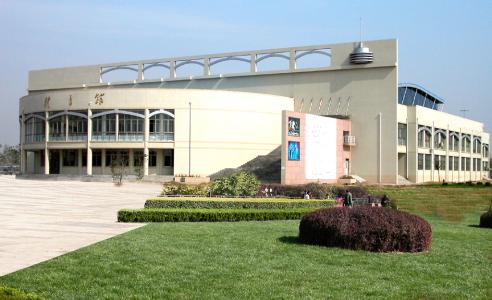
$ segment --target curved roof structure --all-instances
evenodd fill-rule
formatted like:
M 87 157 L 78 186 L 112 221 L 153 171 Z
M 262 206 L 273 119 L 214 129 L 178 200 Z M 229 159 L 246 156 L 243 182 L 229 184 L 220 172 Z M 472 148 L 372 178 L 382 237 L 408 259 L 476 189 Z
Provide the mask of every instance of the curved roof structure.
M 436 95 L 419 85 L 410 83 L 402 83 L 398 85 L 398 103 L 404 105 L 413 106 L 417 105 L 441 111 L 444 104 L 444 100 L 440 97 Z

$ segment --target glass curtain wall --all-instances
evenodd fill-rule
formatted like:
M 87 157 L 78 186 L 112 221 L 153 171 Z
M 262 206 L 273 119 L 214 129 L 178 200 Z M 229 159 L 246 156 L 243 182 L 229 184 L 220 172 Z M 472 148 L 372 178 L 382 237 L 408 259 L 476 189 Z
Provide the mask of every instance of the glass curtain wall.
M 118 139 L 122 141 L 144 141 L 144 118 L 132 115 L 119 113 L 119 127 Z M 135 111 L 136 113 L 143 114 L 143 111 Z
M 68 140 L 71 141 L 82 141 L 87 140 L 87 119 L 83 118 L 84 117 L 69 115 L 68 118 Z
M 92 119 L 92 141 L 116 141 L 116 114 L 106 114 L 108 115 L 103 115 Z
M 44 142 L 45 138 L 45 121 L 42 119 L 35 117 L 31 117 L 25 121 L 25 142 L 27 143 Z
M 174 141 L 174 118 L 166 114 L 161 113 L 150 117 L 149 122 L 150 126 L 149 131 L 149 141 Z
M 56 117 L 49 120 L 49 140 L 52 141 L 65 141 L 66 138 L 65 133 L 65 115 L 61 115 L 61 116 Z M 55 112 L 50 114 L 52 114 L 52 115 L 56 114 Z

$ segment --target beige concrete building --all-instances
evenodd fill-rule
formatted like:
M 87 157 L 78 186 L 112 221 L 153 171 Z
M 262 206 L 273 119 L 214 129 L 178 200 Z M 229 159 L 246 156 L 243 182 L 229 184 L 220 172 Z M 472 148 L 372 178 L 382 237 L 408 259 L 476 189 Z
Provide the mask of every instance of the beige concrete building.
M 235 168 L 259 156 L 270 153 L 280 146 L 285 147 L 288 141 L 282 141 L 283 131 L 282 111 L 292 111 L 349 120 L 350 132 L 342 133 L 350 149 L 348 171 L 374 183 L 397 183 L 402 177 L 414 182 L 479 180 L 487 176 L 489 139 L 481 123 L 440 112 L 443 101 L 420 87 L 413 85 L 398 85 L 398 46 L 396 40 L 380 40 L 361 43 L 332 44 L 181 57 L 33 71 L 29 73 L 28 94 L 20 99 L 19 112 L 21 128 L 22 173 L 94 175 L 110 174 L 113 163 L 123 158 L 132 172 L 148 176 L 169 176 L 181 174 L 210 175 L 226 168 Z

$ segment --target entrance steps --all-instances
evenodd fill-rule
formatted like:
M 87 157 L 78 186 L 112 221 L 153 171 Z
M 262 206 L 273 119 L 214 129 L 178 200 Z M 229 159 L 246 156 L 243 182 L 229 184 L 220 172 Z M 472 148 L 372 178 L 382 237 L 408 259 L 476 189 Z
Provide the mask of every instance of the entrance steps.
M 415 184 L 404 177 L 400 175 L 398 177 L 398 185 L 413 185 Z

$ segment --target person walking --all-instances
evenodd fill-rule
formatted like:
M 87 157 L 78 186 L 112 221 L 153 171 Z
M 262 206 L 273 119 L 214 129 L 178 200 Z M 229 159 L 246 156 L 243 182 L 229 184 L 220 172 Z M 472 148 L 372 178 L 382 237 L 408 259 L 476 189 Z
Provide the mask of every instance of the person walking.
M 343 203 L 344 207 L 352 207 L 353 203 L 352 198 L 352 194 L 348 191 L 350 190 L 346 190 L 345 192 L 344 199 Z

